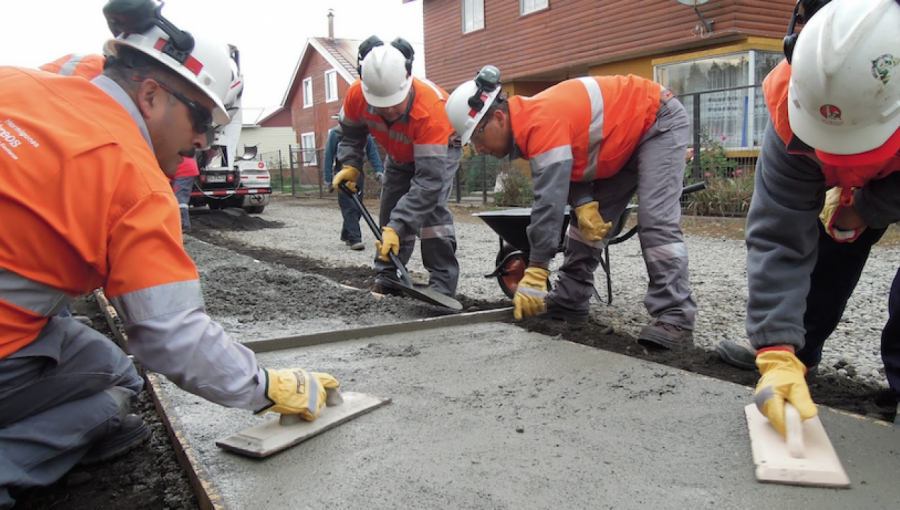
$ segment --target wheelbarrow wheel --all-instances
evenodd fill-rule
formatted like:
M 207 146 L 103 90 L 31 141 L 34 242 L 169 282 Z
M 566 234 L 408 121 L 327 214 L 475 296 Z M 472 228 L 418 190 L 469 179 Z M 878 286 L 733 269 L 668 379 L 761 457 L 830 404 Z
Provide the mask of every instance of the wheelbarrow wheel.
M 498 269 L 497 278 L 500 288 L 507 297 L 512 298 L 515 294 L 520 280 L 524 277 L 524 273 L 528 265 L 529 260 L 526 254 L 520 251 L 513 251 L 504 257 L 498 256 Z

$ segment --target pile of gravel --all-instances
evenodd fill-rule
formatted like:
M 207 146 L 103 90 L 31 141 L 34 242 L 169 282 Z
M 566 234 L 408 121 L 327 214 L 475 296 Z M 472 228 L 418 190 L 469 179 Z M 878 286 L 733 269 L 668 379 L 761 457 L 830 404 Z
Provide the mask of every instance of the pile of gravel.
M 900 249 L 876 246 L 841 322 L 825 347 L 820 371 L 824 375 L 836 371 L 860 382 L 887 387 L 880 355 L 880 331 L 887 319 L 887 300 Z M 746 341 L 744 324 L 747 295 L 745 248 L 744 242 L 688 235 L 686 239 L 690 260 L 690 272 L 694 298 L 700 308 L 696 318 L 695 341 L 697 346 L 710 350 L 721 340 Z M 283 198 L 272 201 L 262 218 L 282 223 L 284 227 L 250 231 L 221 231 L 219 235 L 254 246 L 296 253 L 337 267 L 366 265 L 373 266 L 374 238 L 363 223 L 363 238 L 368 248 L 360 252 L 350 250 L 339 238 L 342 219 L 336 202 L 326 204 Z M 647 276 L 637 237 L 610 248 L 613 283 L 613 305 L 592 302 L 592 314 L 599 321 L 610 323 L 620 332 L 634 335 L 651 320 L 642 303 L 647 284 Z M 497 281 L 483 276 L 492 271 L 499 248 L 498 235 L 479 219 L 457 213 L 456 227 L 460 268 L 459 293 L 473 299 L 496 300 L 504 298 Z M 408 266 L 411 273 L 424 273 L 418 248 Z M 594 277 L 601 294 L 605 296 L 605 276 L 601 268 Z M 265 279 L 250 273 L 244 277 L 257 279 L 265 285 Z M 365 306 L 379 307 L 383 304 L 367 302 Z M 562 260 L 561 253 L 554 262 L 557 266 Z M 342 291 L 330 289 L 327 294 Z

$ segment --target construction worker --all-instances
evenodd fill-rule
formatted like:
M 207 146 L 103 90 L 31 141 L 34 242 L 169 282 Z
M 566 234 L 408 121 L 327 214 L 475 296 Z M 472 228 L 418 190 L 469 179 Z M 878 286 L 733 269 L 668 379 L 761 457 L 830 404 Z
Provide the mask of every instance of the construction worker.
M 488 65 L 471 81 L 459 85 L 447 102 L 448 115 L 458 133 L 480 153 L 500 157 L 523 158 L 530 161 L 535 199 L 527 232 L 530 245 L 529 264 L 513 298 L 516 319 L 537 315 L 546 309 L 548 317 L 574 323 L 587 323 L 594 276 L 608 235 L 637 191 L 639 198 L 639 236 L 650 282 L 644 303 L 653 320 L 639 332 L 639 341 L 646 345 L 679 350 L 692 345 L 696 307 L 690 292 L 687 251 L 679 224 L 681 209 L 680 201 L 689 124 L 685 109 L 670 91 L 649 80 L 634 76 L 586 77 L 564 81 L 532 97 L 508 97 L 500 91 L 499 69 Z M 576 218 L 569 223 L 568 240 L 557 284 L 547 294 L 548 267 L 557 252 L 567 202 Z
M 362 233 L 359 225 L 361 213 L 352 199 L 344 193 L 339 193 L 338 201 L 343 220 L 340 238 L 351 250 L 360 251 L 365 250 L 365 245 L 362 241 Z M 340 171 L 341 167 L 335 157 L 338 145 L 338 127 L 334 127 L 329 132 L 324 152 L 323 167 L 323 174 L 324 182 L 332 183 L 334 174 Z M 375 180 L 382 182 L 384 170 L 381 158 L 374 140 L 369 134 L 366 141 L 365 158 L 373 167 Z M 364 192 L 365 176 L 361 174 L 356 183 L 358 197 L 362 200 Z
M 0 258 L 0 510 L 14 506 L 13 491 L 53 483 L 79 462 L 94 463 L 121 455 L 146 439 L 150 431 L 140 418 L 128 412 L 144 383 L 126 354 L 100 333 L 74 320 L 54 315 L 72 299 L 102 285 L 122 318 L 130 352 L 145 368 L 162 374 L 187 391 L 228 407 L 297 414 L 308 420 L 316 417 L 325 399 L 325 388 L 339 385 L 332 376 L 295 369 L 272 370 L 260 367 L 251 350 L 233 341 L 206 314 L 196 268 L 183 248 L 176 202 L 168 181 L 183 157 L 204 146 L 214 123 L 225 124 L 230 120 L 223 104 L 233 74 L 227 47 L 184 32 L 162 18 L 157 3 L 114 0 L 103 9 L 121 14 L 121 18 L 108 17 L 118 36 L 106 43 L 107 66 L 102 75 L 92 80 L 12 67 L 0 66 Z M 122 10 L 140 7 L 140 16 Z
M 755 400 L 762 413 L 784 435 L 784 402 L 790 401 L 805 420 L 818 414 L 804 377 L 807 368 L 795 353 L 804 346 L 804 310 L 817 257 L 818 223 L 821 219 L 825 231 L 838 242 L 854 242 L 867 227 L 881 229 L 900 219 L 900 114 L 900 30 L 900 5 L 894 0 L 874 0 L 867 2 L 832 0 L 807 21 L 800 35 L 793 33 L 799 16 L 800 3 L 795 8 L 784 44 L 786 60 L 777 66 L 764 81 L 763 90 L 771 118 L 757 165 L 755 187 L 746 227 L 748 284 L 747 333 L 761 374 Z M 900 381 L 889 376 L 889 385 L 898 396 Z
M 189 205 L 191 193 L 195 180 L 199 174 L 199 169 L 195 158 L 185 156 L 182 162 L 178 166 L 176 172 L 172 178 L 171 185 L 174 193 L 177 200 L 180 213 L 182 232 L 187 233 L 191 231 L 191 226 L 189 210 Z
M 363 159 L 368 133 L 372 135 L 386 151 L 379 218 L 383 241 L 376 243 L 377 255 L 375 261 L 376 278 L 371 291 L 378 293 L 400 295 L 401 291 L 395 285 L 395 269 L 389 258 L 390 251 L 397 255 L 403 264 L 407 263 L 413 251 L 416 236 L 420 237 L 422 262 L 429 275 L 429 288 L 446 296 L 455 297 L 459 274 L 459 266 L 455 254 L 457 246 L 452 214 L 446 205 L 463 150 L 443 108 L 447 93 L 430 82 L 412 76 L 413 47 L 400 37 L 387 45 L 373 35 L 359 46 L 359 78 L 348 90 L 339 118 L 337 159 L 343 168 L 332 179 L 335 190 L 343 180 L 355 191 Z

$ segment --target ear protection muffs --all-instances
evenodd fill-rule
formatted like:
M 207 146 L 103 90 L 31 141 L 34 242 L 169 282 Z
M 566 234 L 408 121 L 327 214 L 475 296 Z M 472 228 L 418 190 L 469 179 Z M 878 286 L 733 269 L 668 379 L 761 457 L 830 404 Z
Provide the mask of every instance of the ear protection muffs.
M 186 61 L 194 47 L 194 38 L 189 32 L 181 30 L 161 15 L 162 4 L 157 5 L 150 0 L 110 0 L 103 10 L 108 26 L 114 37 L 118 37 L 122 34 L 128 35 L 133 33 L 140 34 L 145 32 L 155 25 L 170 37 L 161 51 L 182 64 Z
M 411 44 L 403 38 L 398 37 L 390 43 L 392 46 L 402 53 L 405 58 L 405 67 L 408 75 L 411 75 L 414 54 L 414 50 Z
M 805 24 L 805 16 L 799 13 L 799 9 L 803 0 L 797 0 L 788 27 L 787 34 L 783 39 L 783 51 L 786 59 L 789 64 L 791 63 L 792 56 L 797 39 L 800 35 L 795 33 L 795 28 L 797 24 Z
M 484 101 L 481 96 L 485 93 L 491 93 L 501 85 L 499 69 L 492 65 L 485 65 L 476 75 L 474 79 L 476 86 L 475 94 L 468 98 L 467 103 L 475 112 L 480 112 L 484 105 Z M 498 95 L 496 100 L 502 100 Z
M 373 48 L 384 45 L 383 41 L 378 36 L 372 35 L 361 43 L 358 50 L 357 70 L 360 77 L 362 77 L 362 62 L 364 59 Z
M 403 38 L 398 37 L 389 44 L 397 49 L 405 58 L 405 68 L 408 75 L 411 75 L 414 55 L 414 50 L 411 44 Z M 362 75 L 362 62 L 369 52 L 374 48 L 382 45 L 385 43 L 378 37 L 374 35 L 368 38 L 360 44 L 358 52 L 357 70 L 361 78 Z

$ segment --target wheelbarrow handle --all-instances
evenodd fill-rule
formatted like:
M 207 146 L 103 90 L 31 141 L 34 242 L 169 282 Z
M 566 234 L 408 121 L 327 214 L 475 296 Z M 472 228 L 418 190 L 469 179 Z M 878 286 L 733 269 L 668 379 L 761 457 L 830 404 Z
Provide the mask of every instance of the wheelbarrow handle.
M 358 195 L 349 188 L 343 180 L 339 185 L 342 191 L 349 195 L 352 200 L 371 230 L 376 239 L 380 242 L 383 242 L 381 232 L 374 220 L 361 201 Z M 412 281 L 407 271 L 397 255 L 389 250 L 389 256 L 392 263 L 398 271 L 401 283 L 412 288 Z

